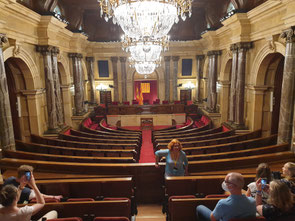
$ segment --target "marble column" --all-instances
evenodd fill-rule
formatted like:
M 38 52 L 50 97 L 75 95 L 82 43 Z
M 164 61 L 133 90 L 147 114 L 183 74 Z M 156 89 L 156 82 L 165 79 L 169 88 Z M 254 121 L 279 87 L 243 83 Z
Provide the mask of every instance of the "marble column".
M 15 150 L 15 145 L 14 136 L 13 125 L 10 106 L 9 94 L 8 90 L 7 79 L 5 70 L 3 52 L 2 48 L 4 43 L 8 42 L 8 41 L 7 37 L 3 34 L 0 33 L 0 128 L 1 126 L 0 133 L 0 149 L 5 150 Z
M 200 93 L 200 85 L 201 77 L 203 74 L 202 62 L 204 58 L 204 55 L 198 55 L 196 56 L 197 62 L 197 74 L 196 78 L 197 82 L 196 95 L 196 100 L 199 102 L 201 102 L 202 98 L 201 100 Z
M 51 56 L 52 46 L 37 46 L 36 49 L 39 52 L 43 55 L 44 66 L 45 78 L 46 99 L 47 108 L 48 120 L 48 132 L 55 132 L 58 128 L 58 124 L 56 110 L 56 101 L 54 81 L 52 65 L 52 60 Z
M 171 56 L 166 56 L 164 57 L 165 65 L 165 78 L 164 76 L 165 80 L 165 99 L 166 101 L 170 101 L 170 64 Z
M 217 78 L 217 71 L 218 55 L 221 55 L 221 51 L 209 51 L 207 55 L 209 56 L 209 69 L 208 88 L 208 98 L 207 102 L 208 106 L 207 107 L 209 112 L 216 112 L 217 100 L 217 92 L 216 88 Z
M 179 56 L 172 56 L 173 64 L 173 79 L 172 83 L 173 93 L 173 99 L 174 101 L 178 100 L 177 88 L 178 72 L 178 66 Z
M 213 56 L 209 55 L 209 51 L 207 54 L 208 58 L 208 66 L 207 81 L 207 97 L 206 108 L 209 112 L 211 105 L 211 95 L 210 97 L 211 91 L 211 78 L 212 72 L 211 74 L 212 70 L 212 57 Z
M 243 42 L 237 44 L 238 50 L 238 60 L 237 67 L 236 88 L 236 105 L 235 120 L 235 124 L 239 127 L 244 126 L 244 111 L 245 95 L 244 97 L 245 91 L 245 76 L 246 60 L 246 56 L 247 50 L 251 48 L 252 46 L 252 42 Z
M 113 72 L 114 92 L 114 101 L 119 101 L 119 97 L 118 84 L 118 73 L 117 69 L 118 57 L 111 57 Z
M 59 48 L 55 47 L 53 47 L 52 50 L 51 55 L 52 53 L 52 68 L 53 78 L 55 91 L 56 108 L 56 112 L 58 125 L 62 128 L 64 125 L 64 117 L 63 104 L 61 92 L 60 78 L 59 73 L 58 67 L 57 54 L 59 54 Z
M 284 31 L 281 35 L 281 37 L 286 39 L 286 46 L 284 66 L 283 77 L 282 89 L 281 96 L 280 113 L 279 117 L 278 140 L 278 144 L 285 143 L 291 143 L 292 137 L 292 129 L 294 110 L 295 83 L 295 25 L 289 29 Z
M 229 101 L 229 122 L 232 123 L 235 121 L 236 105 L 236 83 L 238 58 L 238 51 L 237 46 L 238 45 L 234 44 L 232 45 L 231 45 L 230 49 L 232 52 L 232 64 L 231 77 L 230 94 Z
M 85 111 L 84 110 L 84 92 L 83 85 L 84 85 L 82 73 L 81 61 L 82 55 L 77 53 L 69 53 L 69 57 L 72 58 L 72 63 L 73 69 L 72 67 L 73 72 L 74 84 L 75 93 L 74 97 L 75 105 L 75 115 L 83 115 Z
M 90 102 L 91 104 L 95 104 L 96 102 L 95 86 L 94 71 L 94 57 L 86 57 L 87 65 L 88 78 L 90 85 Z
M 121 69 L 122 85 L 122 100 L 123 102 L 127 101 L 127 79 L 126 62 L 126 57 L 120 57 Z

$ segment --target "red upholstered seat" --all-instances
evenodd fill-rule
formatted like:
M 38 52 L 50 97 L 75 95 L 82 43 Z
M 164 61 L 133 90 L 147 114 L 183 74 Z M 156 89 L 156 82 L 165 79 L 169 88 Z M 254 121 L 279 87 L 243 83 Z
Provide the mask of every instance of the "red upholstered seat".
M 94 201 L 94 199 L 92 198 L 71 198 L 67 199 L 67 202 L 79 202 L 90 201 Z
M 132 102 L 133 105 L 138 104 L 138 101 L 134 100 Z
M 226 198 L 230 195 L 226 194 L 209 194 L 211 195 L 206 195 L 205 198 Z
M 118 103 L 119 102 L 116 101 L 112 102 L 112 105 L 118 105 Z
M 84 221 L 79 217 L 70 217 L 66 218 L 63 218 L 49 219 L 46 221 Z
M 178 100 L 173 102 L 175 103 L 173 104 L 178 104 L 182 103 Z
M 266 221 L 266 219 L 264 217 L 260 216 L 259 217 L 251 218 L 235 218 L 228 220 L 231 221 Z
M 163 100 L 162 103 L 163 104 L 167 104 L 170 103 L 166 100 Z
M 57 202 L 61 202 L 57 199 L 51 198 L 44 198 L 45 202 L 46 203 L 50 203 L 55 202 L 53 203 Z M 37 202 L 36 198 L 34 198 L 30 200 L 30 203 L 36 203 Z
M 230 129 L 223 125 L 222 126 L 222 131 L 224 131 L 225 132 L 230 130 Z
M 128 101 L 124 101 L 123 104 L 126 105 L 130 105 L 130 102 Z
M 192 105 L 193 104 L 192 100 L 188 100 L 190 101 L 187 101 L 187 105 Z
M 96 218 L 92 221 L 128 221 L 130 220 L 126 217 L 94 217 Z
M 71 135 L 70 129 L 69 129 L 65 131 L 64 134 L 69 135 Z
M 153 104 L 159 104 L 160 101 L 153 101 Z

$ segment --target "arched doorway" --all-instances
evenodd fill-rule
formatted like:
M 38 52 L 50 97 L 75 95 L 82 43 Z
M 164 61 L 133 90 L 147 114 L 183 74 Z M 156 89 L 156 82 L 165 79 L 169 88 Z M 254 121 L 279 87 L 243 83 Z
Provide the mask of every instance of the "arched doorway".
M 282 82 L 283 78 L 284 60 L 284 56 L 279 53 L 273 53 L 266 56 L 261 65 L 260 70 L 265 72 L 265 85 L 269 88 L 265 92 L 264 96 L 264 100 L 262 110 L 262 130 L 267 134 L 277 134 L 278 132 L 279 114 L 280 110 L 281 96 Z
M 134 91 L 133 89 L 134 94 L 133 99 L 139 101 L 139 103 L 151 104 L 159 98 L 158 94 L 159 90 L 158 81 L 158 75 L 156 71 L 151 74 L 145 75 L 139 74 L 136 72 L 134 73 L 133 80 L 134 84 L 133 85 Z
M 25 97 L 21 92 L 27 89 L 22 68 L 25 63 L 21 59 L 17 58 L 10 58 L 5 61 L 5 68 L 7 79 L 11 111 L 13 126 L 15 139 L 22 140 L 29 140 L 31 132 L 28 107 L 26 95 Z

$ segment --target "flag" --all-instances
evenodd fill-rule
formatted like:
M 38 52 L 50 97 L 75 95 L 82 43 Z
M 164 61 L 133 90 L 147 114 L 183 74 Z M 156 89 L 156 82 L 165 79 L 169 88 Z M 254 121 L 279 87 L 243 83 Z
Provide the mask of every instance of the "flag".
M 140 86 L 139 100 L 139 104 L 142 105 L 143 105 L 143 96 L 142 89 Z

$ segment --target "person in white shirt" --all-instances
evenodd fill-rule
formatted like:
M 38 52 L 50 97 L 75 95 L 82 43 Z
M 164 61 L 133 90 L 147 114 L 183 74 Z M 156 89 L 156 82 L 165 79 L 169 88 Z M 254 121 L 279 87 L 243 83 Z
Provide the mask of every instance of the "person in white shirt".
M 30 221 L 32 216 L 38 212 L 44 207 L 45 203 L 44 199 L 38 188 L 37 188 L 33 174 L 31 173 L 28 181 L 28 177 L 24 176 L 20 179 L 20 184 L 17 188 L 13 185 L 7 185 L 2 188 L 0 192 L 0 220 L 11 221 Z M 27 184 L 34 190 L 36 198 L 37 203 L 36 203 L 31 206 L 18 207 L 17 205 L 21 192 Z M 52 211 L 47 214 L 44 217 L 51 219 L 57 218 L 57 211 Z M 39 220 L 42 220 L 43 216 L 42 218 Z

